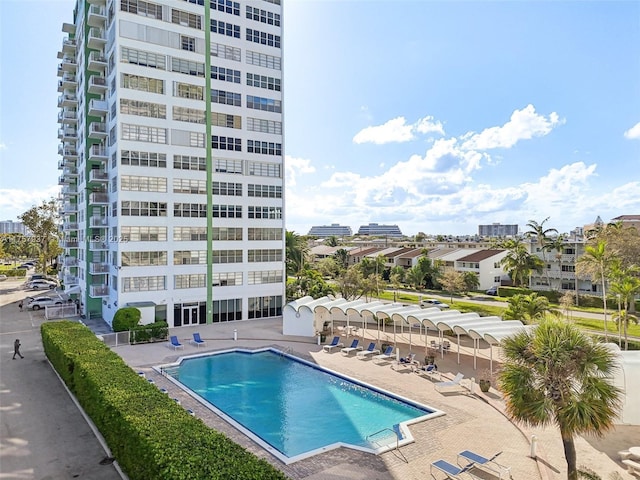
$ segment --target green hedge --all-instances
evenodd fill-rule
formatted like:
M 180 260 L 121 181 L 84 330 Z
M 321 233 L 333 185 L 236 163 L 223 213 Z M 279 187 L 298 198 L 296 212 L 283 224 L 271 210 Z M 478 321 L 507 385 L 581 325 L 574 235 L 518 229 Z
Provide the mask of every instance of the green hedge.
M 220 433 L 209 428 L 200 420 L 190 415 L 165 394 L 138 375 L 107 347 L 87 328 L 79 323 L 63 321 L 42 324 L 41 332 L 46 355 L 102 434 L 118 463 L 131 480 L 189 480 L 193 479 L 222 480 L 256 480 L 287 479 L 284 474 L 264 460 L 258 458 Z
M 139 343 L 146 343 L 154 341 L 166 340 L 168 336 L 168 323 L 164 321 L 157 321 L 154 323 L 135 327 L 131 329 L 131 335 L 130 340 L 132 344 Z

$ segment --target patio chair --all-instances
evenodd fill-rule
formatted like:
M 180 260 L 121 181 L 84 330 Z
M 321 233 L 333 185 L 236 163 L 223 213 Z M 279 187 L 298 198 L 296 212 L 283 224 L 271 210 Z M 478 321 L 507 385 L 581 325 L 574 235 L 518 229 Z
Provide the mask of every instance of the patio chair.
M 380 352 L 379 350 L 375 348 L 376 346 L 375 342 L 371 342 L 367 348 L 366 350 L 362 350 L 360 351 L 356 354 L 357 358 L 362 360 L 367 359 L 371 355 L 379 354 Z
M 344 347 L 344 344 L 340 342 L 340 338 L 339 336 L 335 336 L 330 344 L 324 345 L 322 349 L 326 352 L 330 352 L 334 349 L 332 348 L 337 348 Z
M 373 361 L 376 362 L 385 362 L 389 361 L 393 359 L 393 351 L 394 347 L 392 346 L 388 346 L 382 354 L 380 354 L 373 356 Z
M 509 477 L 510 475 L 511 467 L 506 466 L 500 464 L 495 461 L 498 456 L 502 454 L 502 450 L 491 457 L 485 457 L 472 451 L 468 450 L 464 450 L 458 454 L 458 461 L 461 457 L 468 461 L 474 463 L 478 466 L 481 466 L 486 469 L 498 474 L 499 478 L 502 479 L 502 473 L 505 472 Z M 486 464 L 496 465 L 497 469 L 492 468 Z
M 459 467 L 446 461 L 446 460 L 441 459 L 431 463 L 430 472 L 432 477 L 435 478 L 432 473 L 434 468 L 446 474 L 447 478 L 454 479 L 462 479 L 467 478 L 462 475 L 465 474 L 472 478 L 479 478 L 470 472 L 475 466 L 474 462 L 469 464 L 464 467 Z
M 193 339 L 189 341 L 191 343 L 198 347 L 204 345 L 206 345 L 206 341 L 202 340 L 199 332 L 194 332 L 193 335 Z
M 465 388 L 461 383 L 465 375 L 459 372 L 452 380 L 448 381 L 439 382 L 434 384 L 435 389 L 439 392 L 443 389 L 454 387 L 457 388 Z
M 180 343 L 177 337 L 178 336 L 170 336 L 170 341 L 168 346 L 172 347 L 175 350 L 179 348 L 184 348 L 183 344 Z
M 342 348 L 341 353 L 346 356 L 350 355 L 351 352 L 355 351 L 362 350 L 362 347 L 358 347 L 359 341 L 358 339 L 354 339 L 351 344 L 350 347 Z

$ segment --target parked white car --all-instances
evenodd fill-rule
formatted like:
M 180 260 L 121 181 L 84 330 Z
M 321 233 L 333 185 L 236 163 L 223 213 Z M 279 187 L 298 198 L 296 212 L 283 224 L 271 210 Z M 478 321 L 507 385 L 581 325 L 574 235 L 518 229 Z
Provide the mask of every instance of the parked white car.
M 26 284 L 26 288 L 32 290 L 38 290 L 55 289 L 58 285 L 54 282 L 49 281 L 45 280 L 34 280 Z
M 434 306 L 442 309 L 446 309 L 449 308 L 449 305 L 440 301 L 436 299 L 427 299 L 421 301 L 421 306 L 424 307 L 432 307 Z
M 48 297 L 44 296 L 42 297 L 37 297 L 32 300 L 28 303 L 26 307 L 27 309 L 36 311 L 44 308 L 49 305 L 59 305 L 63 303 L 61 298 Z

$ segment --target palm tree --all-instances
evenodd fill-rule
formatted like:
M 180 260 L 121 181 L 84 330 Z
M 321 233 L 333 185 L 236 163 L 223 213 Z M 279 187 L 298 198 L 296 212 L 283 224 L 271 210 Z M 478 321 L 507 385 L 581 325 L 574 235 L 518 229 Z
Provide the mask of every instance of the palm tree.
M 577 263 L 577 270 L 582 273 L 589 275 L 593 279 L 599 277 L 602 288 L 602 294 L 604 318 L 604 325 L 605 341 L 608 341 L 607 313 L 606 294 L 606 281 L 605 276 L 608 269 L 608 264 L 612 257 L 608 251 L 604 241 L 600 240 L 594 245 L 586 245 L 584 254 L 579 259 Z
M 292 231 L 286 231 L 286 264 L 287 274 L 299 276 L 304 269 L 305 261 L 309 251 L 305 238 Z
M 539 223 L 534 220 L 531 220 L 525 225 L 531 229 L 524 233 L 528 236 L 536 238 L 536 245 L 541 248 L 546 274 L 547 284 L 550 289 L 550 282 L 546 260 L 546 251 L 544 246 L 548 239 L 550 234 L 554 233 L 556 234 L 559 232 L 554 228 L 544 229 L 544 224 L 550 219 L 548 217 Z
M 564 249 L 564 236 L 558 235 L 554 237 L 550 237 L 546 239 L 543 247 L 543 251 L 556 251 L 556 258 L 559 262 L 560 276 L 560 280 L 556 289 L 558 292 L 562 286 L 562 256 Z M 578 282 L 577 281 L 574 273 L 574 281 Z
M 529 294 L 518 294 L 514 295 L 508 299 L 509 306 L 504 313 L 504 318 L 509 319 L 522 320 L 525 324 L 534 323 L 544 319 L 549 314 L 557 315 L 557 311 L 552 309 L 547 298 L 533 292 Z
M 635 297 L 640 291 L 640 279 L 632 275 L 637 269 L 635 268 L 626 269 L 618 262 L 613 262 L 613 270 L 612 275 L 614 279 L 611 284 L 611 291 L 617 295 L 619 300 L 619 309 L 618 313 L 614 318 L 618 327 L 618 331 L 620 331 L 620 326 L 624 326 L 625 350 L 628 350 L 628 336 L 627 331 L 629 322 L 638 323 L 637 317 L 630 312 L 630 307 Z
M 546 320 L 535 329 L 523 331 L 503 340 L 502 344 L 505 360 L 498 382 L 505 397 L 506 411 L 511 418 L 528 426 L 543 426 L 554 425 L 559 428 L 564 448 L 569 480 L 578 480 L 574 436 L 582 434 L 602 435 L 611 428 L 621 406 L 621 391 L 610 382 L 616 366 L 615 354 L 603 344 L 595 342 L 573 325 L 553 320 Z
M 334 257 L 336 261 L 336 263 L 338 263 L 342 270 L 346 270 L 348 267 L 349 260 L 349 256 L 347 250 L 343 248 L 339 248 L 334 254 Z
M 500 265 L 505 268 L 516 286 L 525 286 L 529 278 L 532 271 L 542 272 L 544 265 L 543 261 L 536 256 L 531 255 L 528 251 L 526 246 L 519 240 L 512 240 L 504 244 L 507 249 L 507 255 L 500 260 Z

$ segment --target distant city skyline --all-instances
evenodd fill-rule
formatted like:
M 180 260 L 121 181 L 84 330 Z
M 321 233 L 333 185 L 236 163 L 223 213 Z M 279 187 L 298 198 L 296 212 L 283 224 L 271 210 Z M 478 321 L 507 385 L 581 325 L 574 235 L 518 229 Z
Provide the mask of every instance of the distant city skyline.
M 637 60 L 637 47 L 640 43 L 640 2 L 431 2 L 396 1 L 383 8 L 375 1 L 285 0 L 283 17 L 287 19 L 283 37 L 285 141 L 285 222 L 287 230 L 305 235 L 313 225 L 336 222 L 354 227 L 373 222 L 398 225 L 405 235 L 428 232 L 457 235 L 475 234 L 480 223 L 524 224 L 549 218 L 548 226 L 566 233 L 599 217 L 606 221 L 619 215 L 640 213 L 640 180 L 636 174 L 640 160 L 640 64 Z M 73 0 L 0 1 L 0 41 L 3 67 L 0 71 L 0 219 L 12 220 L 32 206 L 58 195 L 57 53 L 63 41 L 62 22 L 72 22 Z M 23 39 L 19 49 L 13 47 L 17 38 Z

